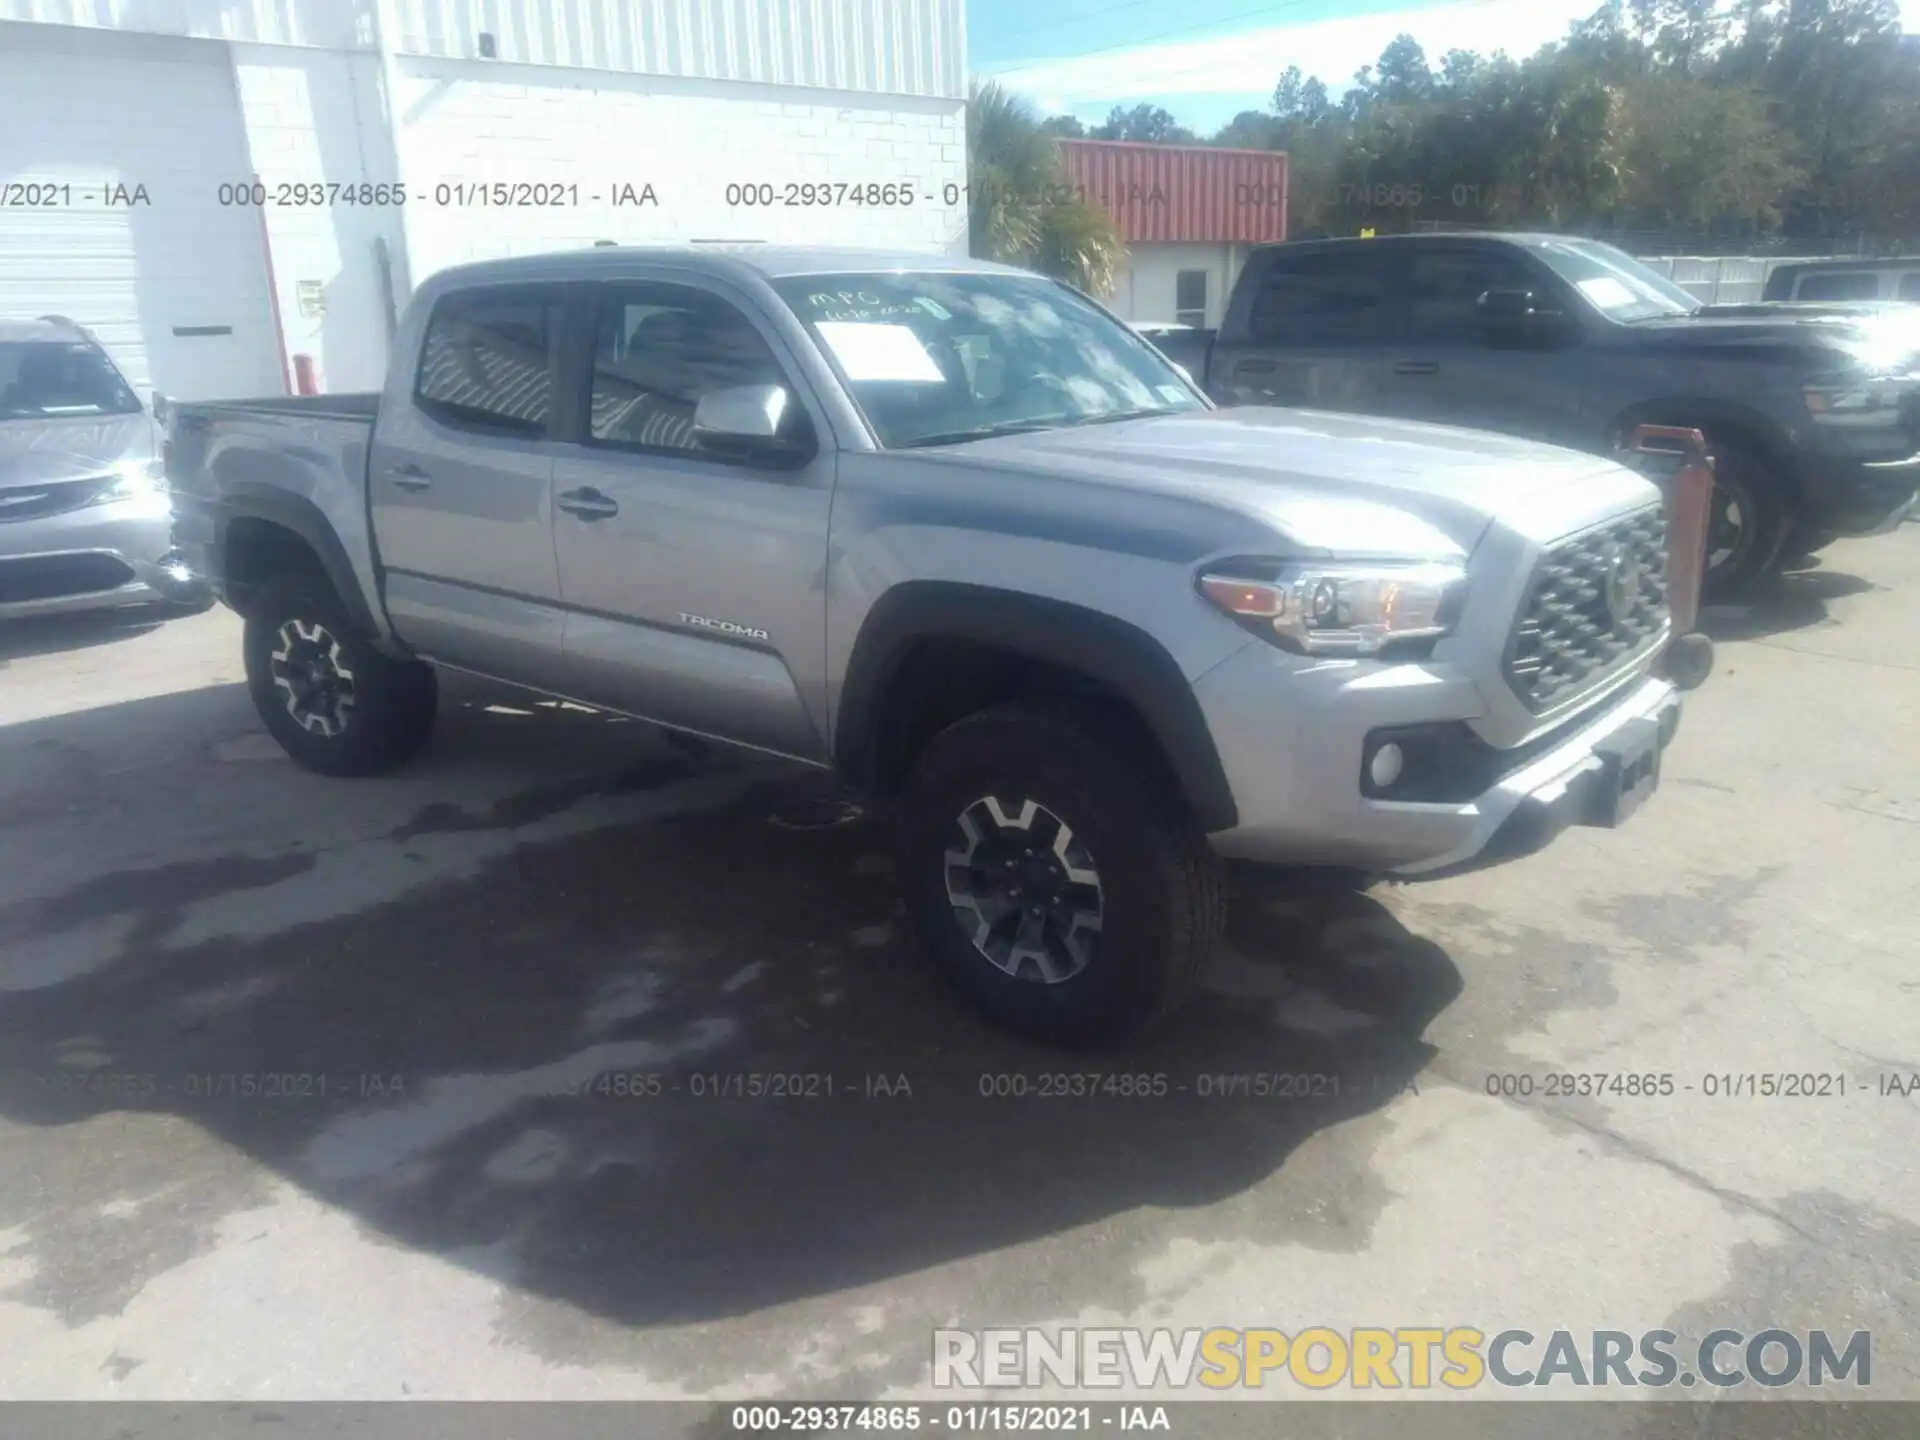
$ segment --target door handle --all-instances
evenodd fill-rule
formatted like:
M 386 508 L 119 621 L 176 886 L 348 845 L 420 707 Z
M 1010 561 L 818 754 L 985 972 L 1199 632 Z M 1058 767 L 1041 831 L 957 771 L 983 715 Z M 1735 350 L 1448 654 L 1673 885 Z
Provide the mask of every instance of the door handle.
M 1412 376 L 1437 374 L 1440 368 L 1437 362 L 1410 360 L 1401 360 L 1394 363 L 1393 369 L 1395 374 Z
M 1265 374 L 1272 373 L 1275 368 L 1274 361 L 1261 359 L 1248 359 L 1240 361 L 1236 367 L 1237 372 L 1251 374 Z
M 406 463 L 389 469 L 385 474 L 390 482 L 399 488 L 411 491 L 420 491 L 430 488 L 432 481 L 430 476 L 416 464 Z
M 559 508 L 584 520 L 590 521 L 610 517 L 618 513 L 619 507 L 614 499 L 592 487 L 585 487 L 563 492 L 555 498 Z

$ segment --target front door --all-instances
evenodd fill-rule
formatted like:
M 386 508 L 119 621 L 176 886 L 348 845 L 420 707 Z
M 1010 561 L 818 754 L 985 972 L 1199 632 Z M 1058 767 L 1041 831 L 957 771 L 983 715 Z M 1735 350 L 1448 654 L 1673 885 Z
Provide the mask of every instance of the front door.
M 1553 275 L 1507 247 L 1422 242 L 1398 248 L 1397 293 L 1403 294 L 1407 333 L 1385 356 L 1385 412 L 1411 419 L 1484 430 L 1565 445 L 1581 444 L 1585 434 L 1581 424 L 1583 364 L 1574 300 Z M 1569 318 L 1566 332 L 1552 340 L 1509 338 L 1488 332 L 1476 316 L 1476 301 L 1489 290 L 1527 290 Z
M 666 724 L 802 759 L 825 759 L 825 567 L 835 459 L 825 418 L 777 338 L 739 298 L 717 284 L 635 277 L 601 284 L 589 338 L 593 351 L 577 368 L 588 388 L 580 434 L 555 463 L 555 537 L 566 618 L 567 693 Z M 818 440 L 810 459 L 790 465 L 748 461 L 703 447 L 692 422 L 700 396 L 717 388 L 772 384 L 788 388 L 794 436 Z

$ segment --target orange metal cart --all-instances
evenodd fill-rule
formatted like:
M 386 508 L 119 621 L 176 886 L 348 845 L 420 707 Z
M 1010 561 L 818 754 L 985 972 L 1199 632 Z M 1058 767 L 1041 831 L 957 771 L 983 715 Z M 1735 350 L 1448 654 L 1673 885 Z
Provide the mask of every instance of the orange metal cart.
M 1703 684 L 1713 668 L 1713 647 L 1710 638 L 1698 630 L 1712 504 L 1713 463 L 1699 429 L 1641 424 L 1623 439 L 1618 452 L 1622 460 L 1659 484 L 1666 498 L 1668 526 L 1668 597 L 1672 623 L 1671 636 L 1660 660 L 1662 673 L 1683 691 Z

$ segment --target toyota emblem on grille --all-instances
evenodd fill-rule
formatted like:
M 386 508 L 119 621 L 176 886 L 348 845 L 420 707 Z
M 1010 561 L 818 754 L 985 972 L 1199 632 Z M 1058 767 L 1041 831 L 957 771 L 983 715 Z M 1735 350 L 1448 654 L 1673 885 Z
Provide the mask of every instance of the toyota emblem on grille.
M 1602 598 L 1610 622 L 1617 624 L 1631 615 L 1640 598 L 1642 583 L 1642 571 L 1638 560 L 1617 546 L 1611 546 L 1607 554 L 1605 583 Z

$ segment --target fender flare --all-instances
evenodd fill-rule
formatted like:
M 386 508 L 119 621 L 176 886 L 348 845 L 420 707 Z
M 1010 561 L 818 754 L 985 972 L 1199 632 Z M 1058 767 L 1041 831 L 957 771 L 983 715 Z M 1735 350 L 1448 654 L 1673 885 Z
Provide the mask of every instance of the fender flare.
M 870 789 L 878 780 L 880 726 L 886 694 L 916 643 L 929 639 L 979 643 L 1076 672 L 1102 685 L 1133 707 L 1160 748 L 1202 828 L 1211 833 L 1239 824 L 1232 790 L 1193 688 L 1169 651 L 1146 630 L 1101 612 L 1055 599 L 957 582 L 908 580 L 885 592 L 872 606 L 853 646 L 837 709 L 833 746 L 835 768 L 859 789 Z
M 382 640 L 383 631 L 374 616 L 344 546 L 323 512 L 309 499 L 293 492 L 264 486 L 241 485 L 221 496 L 215 539 L 216 552 L 220 557 L 222 591 L 226 591 L 231 583 L 225 568 L 231 522 L 241 519 L 260 520 L 277 526 L 299 537 L 315 555 L 326 578 L 362 635 L 382 650 L 390 648 Z
M 1788 489 L 1787 500 L 1796 502 L 1805 493 L 1797 447 L 1791 437 L 1779 424 L 1764 413 L 1736 401 L 1706 397 L 1683 398 L 1644 400 L 1624 409 L 1609 422 L 1601 438 L 1604 453 L 1610 453 L 1613 440 L 1641 423 L 1684 424 L 1698 428 L 1712 428 L 1716 421 L 1736 428 L 1755 438 L 1766 457 L 1777 465 L 1780 476 Z

